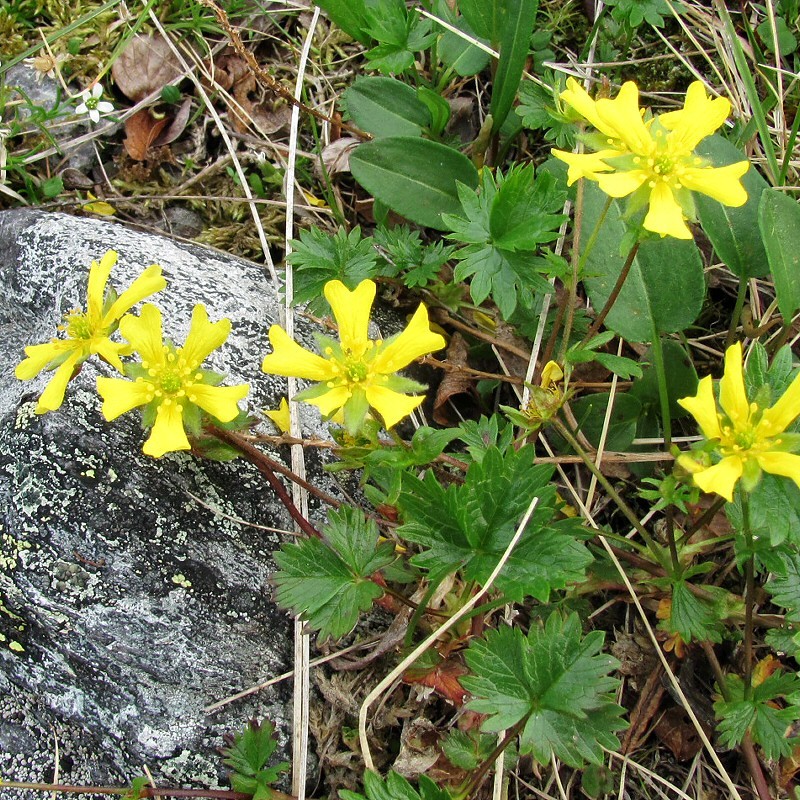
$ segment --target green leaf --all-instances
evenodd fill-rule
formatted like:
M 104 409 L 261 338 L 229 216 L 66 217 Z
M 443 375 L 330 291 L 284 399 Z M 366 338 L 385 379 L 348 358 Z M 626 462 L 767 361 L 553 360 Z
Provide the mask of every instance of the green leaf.
M 420 86 L 415 93 L 418 99 L 427 109 L 430 116 L 429 131 L 432 137 L 436 138 L 441 136 L 449 121 L 451 113 L 450 103 L 440 94 L 425 86 Z
M 490 110 L 493 120 L 493 133 L 498 134 L 515 100 L 529 50 L 529 46 L 538 7 L 539 0 L 504 0 L 501 21 L 499 59 L 493 82 Z
M 762 193 L 759 211 L 759 224 L 774 282 L 778 306 L 784 321 L 788 324 L 794 314 L 800 307 L 800 206 L 795 199 L 771 188 Z
M 520 102 L 515 111 L 520 116 L 525 127 L 534 130 L 545 130 L 544 139 L 554 143 L 558 148 L 571 150 L 575 142 L 576 127 L 573 121 L 561 111 L 558 96 L 564 87 L 563 81 L 558 80 L 552 73 L 547 73 L 543 80 L 551 86 L 543 86 L 532 81 L 523 81 L 520 87 Z
M 423 546 L 422 552 L 412 558 L 412 563 L 432 573 L 462 571 L 465 579 L 484 584 L 508 545 L 523 514 L 534 496 L 539 496 L 539 502 L 524 532 L 495 582 L 496 588 L 514 600 L 530 595 L 546 603 L 552 590 L 583 580 L 591 555 L 579 538 L 584 534 L 577 520 L 554 521 L 554 489 L 548 484 L 553 470 L 547 465 L 533 466 L 533 448 L 527 447 L 502 453 L 496 448 L 489 447 L 480 462 L 470 464 L 463 485 L 443 487 L 430 471 L 422 480 L 408 473 L 403 475 L 402 491 L 398 502 L 403 524 L 398 530 L 398 536 Z
M 797 41 L 794 35 L 784 19 L 779 16 L 775 18 L 775 31 L 777 39 L 779 55 L 784 56 L 791 55 L 797 48 Z M 757 32 L 767 50 L 771 52 L 775 51 L 775 43 L 773 37 L 772 27 L 769 19 L 765 19 L 756 29 Z
M 740 278 L 763 277 L 769 273 L 769 265 L 759 229 L 759 205 L 762 193 L 769 186 L 755 167 L 751 166 L 742 179 L 742 183 L 748 195 L 748 201 L 741 207 L 727 206 L 703 194 L 695 193 L 694 198 L 700 222 L 721 260 Z M 719 134 L 705 138 L 695 150 L 698 154 L 709 159 L 714 166 L 720 167 L 746 160 L 746 156 Z
M 641 403 L 629 394 L 618 393 L 615 397 L 605 445 L 605 450 L 618 451 L 627 451 L 635 438 L 638 419 L 641 412 Z M 595 447 L 599 446 L 600 439 L 610 396 L 610 393 L 598 393 L 584 396 L 573 401 L 571 405 L 580 430 Z
M 667 339 L 662 342 L 665 372 L 667 379 L 667 392 L 671 417 L 676 418 L 687 416 L 688 412 L 678 405 L 678 400 L 696 394 L 698 379 L 694 365 L 683 346 L 674 340 Z M 660 401 L 656 370 L 653 364 L 652 351 L 649 347 L 640 361 L 651 365 L 644 368 L 641 377 L 634 381 L 629 393 L 638 399 L 643 406 L 660 409 Z
M 685 642 L 691 642 L 692 640 L 721 642 L 721 621 L 722 615 L 716 604 L 707 600 L 699 598 L 692 593 L 684 580 L 677 580 L 672 585 L 672 600 L 671 611 L 669 619 L 662 621 L 662 627 L 671 633 L 678 633 Z
M 429 20 L 415 13 L 409 13 L 404 0 L 364 0 L 367 20 L 366 30 L 379 44 L 365 54 L 373 68 L 385 73 L 402 73 L 414 66 L 414 54 L 430 46 L 437 36 L 431 32 L 431 24 Z
M 480 462 L 491 447 L 499 450 L 501 454 L 505 454 L 514 440 L 514 429 L 505 418 L 498 414 L 494 414 L 490 417 L 481 416 L 478 422 L 471 420 L 462 422 L 458 429 L 460 439 L 466 444 L 469 455 L 475 462 Z
M 371 41 L 370 35 L 367 31 L 368 21 L 366 6 L 364 0 L 315 0 L 316 3 L 337 26 L 354 39 L 365 45 L 369 45 Z
M 420 225 L 440 230 L 446 227 L 442 221 L 442 213 L 457 213 L 461 207 L 458 197 L 457 182 L 474 189 L 478 183 L 478 173 L 471 161 L 464 155 L 440 143 L 413 137 L 389 137 L 360 145 L 351 153 L 350 164 L 353 177 L 372 195 L 406 218 Z
M 284 762 L 271 766 L 266 766 L 277 746 L 272 723 L 268 719 L 259 724 L 254 719 L 239 733 L 232 737 L 225 737 L 229 745 L 222 749 L 224 764 L 232 769 L 230 780 L 231 785 L 235 791 L 251 794 L 254 800 L 269 800 L 272 796 L 272 784 L 280 778 L 280 773 L 288 770 L 289 764 Z
M 310 313 L 321 315 L 329 313 L 329 306 L 323 295 L 324 285 L 331 280 L 340 280 L 352 291 L 364 279 L 375 277 L 379 271 L 377 257 L 371 238 L 362 239 L 360 226 L 356 226 L 349 234 L 341 227 L 332 235 L 322 229 L 314 227 L 300 232 L 300 240 L 292 239 L 292 251 L 287 259 L 294 269 L 294 304 L 307 303 Z
M 467 731 L 452 728 L 441 742 L 442 751 L 447 759 L 454 765 L 465 770 L 474 770 L 491 754 L 497 743 L 496 737 L 481 733 L 474 729 Z
M 423 243 L 419 231 L 412 231 L 407 225 L 399 225 L 392 228 L 381 226 L 375 231 L 374 238 L 375 244 L 383 250 L 382 257 L 385 264 L 381 274 L 391 277 L 399 277 L 407 287 L 423 287 L 437 278 L 441 269 L 453 256 L 455 246 L 445 246 L 443 242 L 439 241 L 428 244 Z
M 489 64 L 490 54 L 450 30 L 445 29 L 438 43 L 438 54 L 444 65 L 453 69 L 459 76 L 466 77 L 474 75 L 482 71 Z M 480 40 L 464 17 L 458 17 L 450 7 L 446 0 L 437 0 L 434 7 L 434 12 L 437 17 L 457 28 L 470 37 Z M 485 45 L 487 40 L 481 40 Z
M 278 602 L 301 616 L 311 628 L 319 631 L 319 639 L 339 638 L 350 631 L 357 621 L 359 613 L 371 607 L 373 601 L 383 594 L 383 590 L 368 578 L 395 559 L 394 546 L 391 542 L 378 543 L 378 527 L 357 509 L 345 506 L 330 513 L 329 522 L 324 531 L 324 541 L 312 538 L 284 544 L 274 558 L 280 569 L 274 576 Z
M 645 21 L 655 27 L 664 27 L 664 16 L 672 16 L 674 8 L 675 14 L 683 12 L 683 7 L 679 2 L 675 2 L 671 5 L 664 0 L 607 0 L 607 4 L 612 8 L 611 14 L 614 20 L 626 25 L 632 29 L 638 28 Z
M 45 198 L 52 198 L 58 196 L 64 189 L 64 183 L 61 177 L 56 176 L 44 180 L 41 184 L 42 193 Z
M 535 292 L 548 292 L 552 288 L 540 273 L 549 270 L 550 264 L 545 258 L 533 255 L 540 245 L 556 239 L 563 216 L 556 213 L 563 206 L 564 194 L 553 175 L 542 173 L 534 179 L 533 166 L 511 168 L 506 175 L 498 171 L 496 177 L 488 170 L 484 170 L 479 194 L 460 184 L 458 190 L 462 214 L 444 214 L 442 219 L 452 232 L 448 237 L 466 244 L 454 253 L 460 262 L 453 272 L 456 282 L 471 276 L 470 291 L 473 301 L 480 305 L 490 294 L 506 320 L 512 315 L 518 304 L 531 308 Z
M 787 541 L 794 547 L 800 547 L 800 489 L 791 479 L 763 472 L 761 478 L 754 490 L 750 494 L 750 526 L 753 534 L 769 542 L 772 547 L 777 547 Z M 738 531 L 742 531 L 742 514 L 740 497 L 736 496 L 734 502 L 726 507 L 727 514 L 732 524 Z
M 626 727 L 620 716 L 624 710 L 613 702 L 613 692 L 620 682 L 608 674 L 618 666 L 616 659 L 602 653 L 604 633 L 595 631 L 582 638 L 580 621 L 576 613 L 564 620 L 554 612 L 543 627 L 533 622 L 527 638 L 518 628 L 504 627 L 490 631 L 483 640 L 474 640 L 464 655 L 473 674 L 459 679 L 474 698 L 467 706 L 476 712 L 489 715 L 482 729 L 493 732 L 511 728 L 524 721 L 520 739 L 520 753 L 531 753 L 539 763 L 548 764 L 552 753 L 570 766 L 579 767 L 586 762 L 601 763 L 604 748 L 615 749 L 620 745 L 614 732 Z
M 773 603 L 786 609 L 786 622 L 800 622 L 800 553 L 793 550 L 781 553 L 781 559 L 783 563 L 783 574 L 773 574 L 764 588 L 771 594 Z
M 721 700 L 713 705 L 720 722 L 718 731 L 721 742 L 728 747 L 735 747 L 741 743 L 746 733 L 750 733 L 754 742 L 762 747 L 767 758 L 775 759 L 789 755 L 800 740 L 796 737 L 786 738 L 787 728 L 800 718 L 800 706 L 790 702 L 784 707 L 776 707 L 775 701 L 800 692 L 800 679 L 797 675 L 775 672 L 753 689 L 752 697 L 746 699 L 744 681 L 737 675 L 726 676 L 727 701 Z
M 605 320 L 605 326 L 631 342 L 651 341 L 653 334 L 653 324 L 660 333 L 680 332 L 693 323 L 701 311 L 705 295 L 705 284 L 702 261 L 695 242 L 666 237 L 662 239 L 649 238 L 642 242 L 629 274 L 615 303 Z M 613 200 L 593 246 L 586 259 L 584 285 L 595 309 L 599 312 L 610 295 L 627 256 L 619 252 L 620 242 L 627 239 L 627 229 L 619 203 Z M 584 231 L 593 231 L 606 200 L 604 193 L 593 183 L 587 181 L 584 194 Z
M 409 781 L 394 771 L 390 771 L 385 778 L 374 772 L 368 770 L 364 774 L 364 794 L 359 793 L 348 790 L 340 790 L 339 795 L 342 800 L 451 800 L 451 796 L 446 790 L 439 787 L 430 779 L 423 775 L 419 775 L 419 790 L 415 790 Z
M 431 124 L 430 114 L 427 108 L 418 98 L 413 88 L 393 78 L 372 76 L 374 77 L 359 77 L 343 94 L 344 103 L 350 117 L 359 128 L 372 134 L 377 138 L 392 136 L 421 136 L 423 128 Z
M 459 9 L 467 22 L 477 36 L 490 42 L 497 43 L 499 40 L 502 22 L 502 17 L 505 10 L 505 0 L 459 0 Z

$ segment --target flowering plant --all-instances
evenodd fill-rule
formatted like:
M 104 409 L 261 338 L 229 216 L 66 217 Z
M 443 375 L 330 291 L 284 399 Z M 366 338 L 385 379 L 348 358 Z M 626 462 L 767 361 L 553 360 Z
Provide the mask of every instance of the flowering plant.
M 100 99 L 103 94 L 103 88 L 99 83 L 95 83 L 91 88 L 83 91 L 80 96 L 81 101 L 75 110 L 76 114 L 81 115 L 88 115 L 92 122 L 96 123 L 99 122 L 101 114 L 107 114 L 114 111 L 114 107 L 112 103 Z
M 645 115 L 639 107 L 637 85 L 629 81 L 624 84 L 616 98 L 593 100 L 577 81 L 570 79 L 560 97 L 599 132 L 584 136 L 584 142 L 596 152 L 579 154 L 554 149 L 552 154 L 569 165 L 568 178 L 569 185 L 582 177 L 597 182 L 603 192 L 614 198 L 630 197 L 631 212 L 648 206 L 643 228 L 665 236 L 688 239 L 692 236 L 685 220 L 696 218 L 691 192 L 696 191 L 709 196 L 728 206 L 741 206 L 747 201 L 747 193 L 739 181 L 749 167 L 748 160 L 721 167 L 713 167 L 693 152 L 700 142 L 719 128 L 730 113 L 730 102 L 724 98 L 710 99 L 700 81 L 690 84 L 683 109 L 654 116 Z

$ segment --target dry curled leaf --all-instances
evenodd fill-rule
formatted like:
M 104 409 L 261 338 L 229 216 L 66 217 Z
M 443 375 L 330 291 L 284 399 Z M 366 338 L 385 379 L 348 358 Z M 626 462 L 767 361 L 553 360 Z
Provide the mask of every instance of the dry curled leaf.
M 131 158 L 138 161 L 144 161 L 151 146 L 155 143 L 168 121 L 167 117 L 155 118 L 149 109 L 142 109 L 128 119 L 125 124 L 126 137 L 123 143 L 126 151 Z
M 446 411 L 447 404 L 453 397 L 466 394 L 473 396 L 475 392 L 474 387 L 475 378 L 462 368 L 467 366 L 468 348 L 464 339 L 459 333 L 454 333 L 451 339 L 446 352 L 446 362 L 449 366 L 446 373 L 437 390 L 434 402 L 433 418 L 438 424 L 447 425 L 452 423 Z
M 135 102 L 139 102 L 150 94 L 161 89 L 183 74 L 177 59 L 166 41 L 161 36 L 137 35 L 129 41 L 112 67 L 112 75 L 117 86 L 124 95 Z
M 333 175 L 345 172 L 349 172 L 350 168 L 349 162 L 351 151 L 360 144 L 360 141 L 352 137 L 343 137 L 332 142 L 323 149 L 318 161 L 315 165 L 315 173 L 318 177 L 322 177 L 323 172 L 321 167 L 323 166 L 328 175 Z

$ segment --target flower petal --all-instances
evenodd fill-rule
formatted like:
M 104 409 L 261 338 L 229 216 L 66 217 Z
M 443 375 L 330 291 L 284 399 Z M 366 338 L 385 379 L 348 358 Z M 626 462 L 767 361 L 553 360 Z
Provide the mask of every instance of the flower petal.
M 323 416 L 329 416 L 335 411 L 343 407 L 351 395 L 350 389 L 345 385 L 334 387 L 327 392 L 317 397 L 306 400 L 304 402 L 318 407 Z
M 238 402 L 246 397 L 250 388 L 248 384 L 243 384 L 227 387 L 214 386 L 203 384 L 196 384 L 187 390 L 187 396 L 190 402 L 198 406 L 212 416 L 224 423 L 232 421 L 239 413 Z
M 597 115 L 605 126 L 605 130 L 615 130 L 617 138 L 621 139 L 632 152 L 642 155 L 649 155 L 654 146 L 653 140 L 643 120 L 638 100 L 639 95 L 638 88 L 634 82 L 628 80 L 621 88 L 616 98 L 598 100 L 596 104 Z M 604 132 L 604 128 L 598 128 Z
M 679 239 L 693 239 L 692 234 L 685 222 L 682 208 L 676 200 L 671 188 L 665 182 L 659 181 L 651 191 L 649 209 L 643 224 L 644 228 L 664 236 L 669 235 Z
M 297 377 L 314 381 L 328 381 L 338 376 L 336 366 L 330 361 L 308 351 L 297 343 L 278 325 L 271 325 L 269 332 L 269 339 L 274 351 L 265 357 L 262 363 L 262 371 L 269 374 Z
M 124 316 L 120 322 L 119 329 L 122 336 L 127 339 L 131 346 L 141 357 L 143 362 L 150 365 L 161 364 L 164 359 L 162 325 L 160 309 L 151 304 L 145 304 L 141 310 L 139 316 L 131 315 Z
M 706 493 L 717 493 L 732 503 L 735 485 L 743 473 L 743 460 L 737 456 L 730 456 L 724 458 L 717 464 L 693 475 L 694 482 Z
M 784 431 L 800 414 L 800 373 L 798 373 L 786 390 L 771 408 L 765 410 L 758 428 L 766 436 L 771 436 Z
M 26 358 L 18 364 L 15 370 L 15 376 L 21 380 L 30 380 L 40 373 L 49 363 L 63 355 L 65 351 L 74 349 L 72 340 L 55 340 L 45 343 L 25 347 Z
M 109 249 L 98 262 L 93 259 L 89 272 L 87 292 L 87 312 L 92 320 L 97 321 L 101 319 L 107 284 L 112 269 L 117 261 L 117 252 Z
M 184 346 L 180 348 L 180 352 L 187 365 L 193 369 L 200 366 L 210 353 L 222 345 L 230 334 L 231 324 L 230 319 L 224 318 L 215 323 L 210 323 L 205 306 L 201 304 L 196 304 L 193 309 L 191 324 Z
M 427 308 L 421 303 L 405 330 L 385 343 L 378 352 L 371 365 L 373 371 L 380 374 L 391 374 L 403 368 L 422 355 L 442 349 L 446 346 L 446 341 L 443 336 L 430 330 Z
M 102 412 L 107 421 L 111 421 L 133 409 L 139 406 L 146 405 L 153 398 L 154 388 L 151 384 L 145 381 L 132 381 L 119 378 L 97 377 L 97 389 L 103 401 Z
M 567 89 L 560 94 L 560 98 L 569 105 L 596 128 L 607 136 L 615 139 L 620 137 L 615 125 L 607 123 L 598 113 L 597 104 L 579 82 L 572 78 L 567 78 Z
M 97 354 L 121 373 L 125 373 L 124 366 L 119 355 L 127 355 L 124 351 L 128 349 L 128 345 L 113 342 L 107 337 L 101 337 L 91 341 L 91 352 Z
M 278 409 L 272 410 L 264 410 L 264 414 L 271 420 L 282 433 L 290 433 L 290 423 L 291 425 L 290 411 L 287 399 L 282 397 Z
M 602 174 L 597 176 L 598 184 L 601 190 L 611 197 L 615 198 L 619 198 L 627 196 L 637 190 L 647 179 L 647 175 L 644 171 L 638 170 L 633 170 L 629 171 L 620 171 L 606 175 Z
M 415 396 L 408 396 L 394 391 L 385 387 L 372 385 L 366 388 L 366 396 L 370 406 L 376 409 L 382 417 L 387 429 L 392 427 L 407 416 L 423 402 L 425 395 Z
M 54 373 L 40 397 L 35 410 L 38 415 L 57 410 L 62 405 L 66 388 L 73 375 L 76 366 L 81 360 L 81 354 L 77 352 L 71 355 Z
M 723 376 L 719 384 L 719 398 L 722 409 L 737 429 L 746 427 L 750 416 L 750 405 L 746 393 L 743 374 L 742 344 L 738 342 L 726 350 L 724 361 L 725 363 Z
M 116 300 L 112 305 L 104 318 L 104 327 L 119 319 L 137 303 L 155 293 L 164 289 L 167 284 L 161 273 L 161 267 L 157 265 L 151 265 L 141 274 L 132 283 Z
M 685 168 L 678 178 L 682 186 L 710 197 L 727 206 L 738 207 L 747 203 L 748 195 L 740 180 L 749 168 L 749 161 L 742 161 L 722 167 Z
M 763 470 L 772 474 L 783 476 L 791 479 L 800 487 L 800 455 L 783 452 L 773 451 L 775 452 L 765 452 L 758 455 L 756 459 Z
M 687 153 L 693 151 L 702 140 L 716 131 L 725 121 L 731 110 L 731 103 L 724 97 L 713 98 L 709 97 L 702 82 L 697 80 L 688 87 L 683 109 L 659 115 L 658 122 L 673 133 L 669 138 L 670 145 Z
M 335 280 L 327 282 L 324 288 L 324 293 L 333 311 L 339 330 L 340 339 L 343 350 L 359 359 L 368 348 L 368 328 L 371 309 L 376 295 L 376 284 L 368 279 L 360 282 L 354 291 L 350 291 L 341 281 Z
M 143 446 L 143 452 L 147 455 L 158 458 L 171 451 L 186 450 L 191 448 L 183 426 L 183 407 L 179 404 L 165 399 L 158 407 L 155 423 L 148 438 Z
M 678 404 L 688 411 L 696 420 L 704 436 L 709 440 L 720 439 L 722 434 L 720 428 L 718 414 L 713 392 L 713 385 L 711 376 L 707 376 L 699 381 L 696 396 L 678 399 Z
M 581 178 L 586 178 L 590 180 L 598 180 L 598 173 L 609 172 L 615 169 L 603 160 L 605 158 L 616 157 L 620 155 L 620 151 L 614 150 L 605 150 L 594 153 L 573 153 L 552 148 L 551 154 L 568 165 L 568 185 L 571 185 Z

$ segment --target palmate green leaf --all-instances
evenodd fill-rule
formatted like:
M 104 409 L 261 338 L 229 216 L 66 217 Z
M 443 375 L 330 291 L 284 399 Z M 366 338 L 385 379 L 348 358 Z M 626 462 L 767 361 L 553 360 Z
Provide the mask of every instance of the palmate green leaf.
M 559 81 L 550 73 L 546 73 L 544 81 L 549 84 L 553 84 L 555 88 L 546 87 L 532 81 L 524 81 L 520 88 L 520 103 L 514 111 L 521 117 L 524 127 L 534 130 L 545 130 L 545 141 L 554 143 L 558 148 L 571 150 L 575 142 L 576 127 L 573 121 L 560 111 L 557 97 L 564 87 L 563 81 Z
M 424 17 L 408 11 L 404 0 L 364 0 L 366 9 L 366 31 L 379 44 L 371 50 L 367 51 L 366 56 L 371 63 L 372 67 L 382 72 L 400 74 L 414 65 L 414 54 L 430 46 L 437 36 L 431 33 L 431 22 Z
M 664 27 L 664 16 L 672 16 L 673 10 L 677 13 L 681 13 L 684 9 L 678 1 L 670 4 L 663 0 L 607 0 L 607 4 L 612 7 L 611 14 L 614 20 L 627 25 L 633 29 L 637 29 L 644 21 L 655 27 Z
M 480 462 L 471 463 L 463 485 L 444 488 L 430 471 L 423 480 L 409 474 L 403 474 L 402 489 L 398 504 L 403 521 L 397 535 L 424 547 L 423 551 L 412 559 L 413 564 L 434 573 L 462 570 L 464 578 L 484 584 L 508 545 L 522 516 L 534 496 L 539 496 L 539 502 L 527 527 L 495 582 L 495 587 L 512 599 L 520 600 L 527 595 L 546 603 L 552 591 L 584 578 L 591 555 L 579 538 L 583 532 L 577 520 L 553 521 L 554 489 L 548 485 L 553 470 L 546 465 L 533 466 L 533 450 L 529 447 L 503 454 L 495 447 L 488 447 Z
M 371 607 L 373 601 L 383 594 L 383 590 L 368 578 L 395 559 L 394 545 L 390 542 L 378 543 L 378 527 L 355 508 L 343 507 L 330 513 L 329 522 L 324 529 L 324 541 L 312 538 L 284 544 L 274 557 L 280 569 L 273 577 L 277 587 L 276 595 L 279 603 L 302 617 L 310 627 L 318 631 L 320 640 L 330 637 L 339 638 L 350 631 L 357 621 L 359 613 Z
M 294 268 L 294 304 L 307 303 L 310 313 L 321 315 L 329 313 L 330 309 L 323 295 L 324 286 L 329 280 L 339 279 L 352 291 L 364 279 L 375 277 L 379 271 L 377 257 L 371 238 L 362 238 L 360 226 L 356 226 L 349 234 L 341 227 L 332 235 L 316 227 L 301 231 L 299 239 L 292 239 L 292 251 L 287 260 Z
M 364 773 L 364 794 L 359 793 L 348 790 L 340 790 L 339 795 L 342 800 L 451 800 L 451 796 L 446 790 L 439 787 L 430 779 L 423 775 L 419 777 L 418 790 L 413 787 L 408 780 L 391 770 L 385 778 L 374 772 L 369 770 Z
M 800 553 L 794 550 L 787 549 L 780 554 L 783 565 L 783 574 L 774 574 L 767 583 L 765 587 L 771 596 L 773 603 L 786 609 L 786 622 L 800 622 Z
M 518 628 L 503 627 L 489 632 L 485 639 L 474 641 L 464 655 L 472 674 L 461 678 L 461 683 L 475 698 L 467 704 L 470 709 L 489 715 L 482 729 L 491 732 L 510 728 L 525 720 L 520 737 L 520 753 L 530 753 L 541 763 L 547 763 L 553 754 L 571 766 L 580 767 L 586 762 L 600 763 L 603 757 L 602 746 L 613 750 L 620 745 L 614 732 L 626 727 L 620 716 L 624 710 L 613 702 L 612 693 L 620 682 L 608 674 L 619 665 L 614 658 L 602 653 L 604 633 L 595 631 L 582 638 L 581 623 L 576 613 L 564 620 L 554 612 L 544 627 L 533 624 L 527 638 Z
M 689 642 L 693 640 L 720 642 L 722 637 L 722 628 L 721 619 L 725 617 L 716 603 L 698 597 L 691 593 L 684 580 L 677 580 L 672 583 L 672 601 L 670 617 L 662 622 L 662 627 L 671 633 L 678 633 L 684 641 Z M 710 591 L 714 587 L 704 587 Z
M 399 277 L 405 285 L 411 288 L 419 286 L 423 287 L 436 278 L 444 264 L 452 258 L 454 247 L 444 245 L 441 241 L 429 244 L 423 243 L 418 231 L 412 231 L 407 225 L 399 225 L 392 228 L 381 226 L 375 231 L 374 238 L 375 244 L 384 251 L 383 260 L 385 264 L 381 274 L 391 277 Z
M 532 305 L 534 292 L 551 292 L 551 285 L 541 276 L 552 267 L 547 259 L 534 254 L 540 246 L 557 238 L 559 226 L 565 217 L 557 213 L 563 205 L 564 193 L 553 176 L 543 172 L 535 178 L 531 165 L 511 170 L 505 175 L 484 170 L 479 194 L 464 185 L 457 186 L 462 214 L 442 214 L 442 222 L 453 232 L 448 237 L 464 244 L 454 255 L 460 262 L 454 271 L 454 280 L 459 281 L 471 277 L 470 290 L 473 301 L 478 305 L 490 295 L 506 319 L 512 315 L 518 303 L 528 307 Z
M 754 742 L 762 747 L 767 758 L 774 759 L 789 755 L 799 742 L 800 738 L 786 736 L 787 728 L 800 718 L 800 707 L 792 702 L 800 690 L 800 677 L 793 673 L 775 672 L 752 690 L 752 697 L 746 699 L 744 681 L 738 675 L 728 675 L 725 682 L 729 699 L 716 702 L 713 707 L 720 721 L 718 730 L 721 741 L 728 747 L 735 747 L 741 743 L 746 733 L 750 733 Z M 775 706 L 781 703 L 786 707 Z
M 253 719 L 241 733 L 234 736 L 227 747 L 223 748 L 224 764 L 232 769 L 230 780 L 231 785 L 235 791 L 251 794 L 254 800 L 269 800 L 272 796 L 272 784 L 280 778 L 280 773 L 286 771 L 290 765 L 285 761 L 272 766 L 266 766 L 277 746 L 272 723 L 268 719 L 260 723 Z

